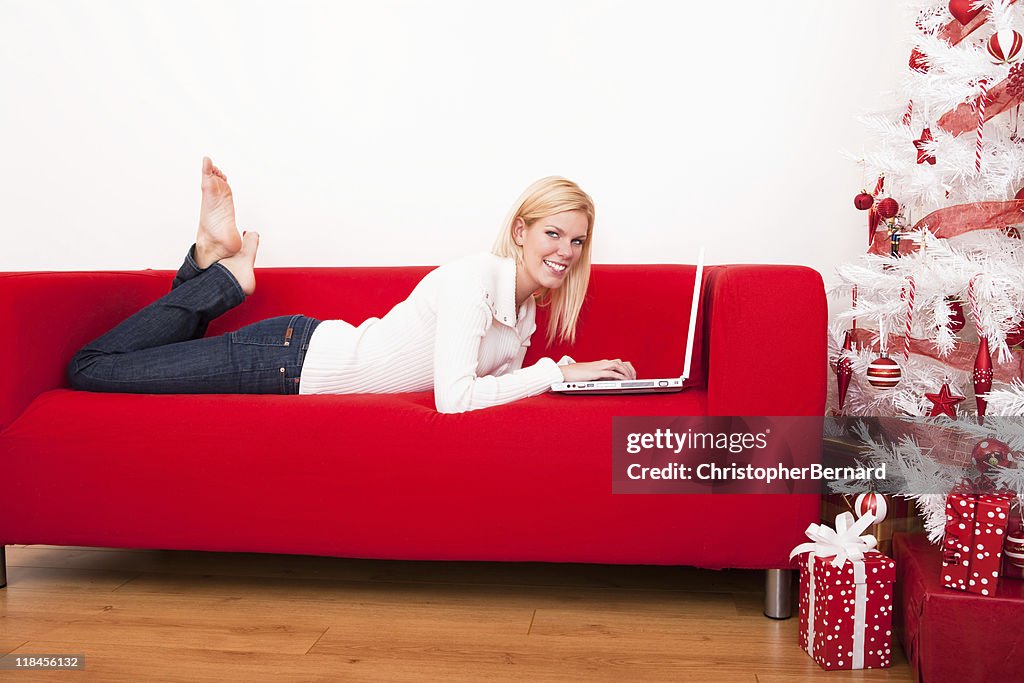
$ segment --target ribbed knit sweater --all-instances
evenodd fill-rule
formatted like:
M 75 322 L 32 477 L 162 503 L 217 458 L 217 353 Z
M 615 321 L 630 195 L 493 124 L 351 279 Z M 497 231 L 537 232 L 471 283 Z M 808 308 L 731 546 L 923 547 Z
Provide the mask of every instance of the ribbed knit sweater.
M 547 357 L 526 368 L 521 367 L 535 327 L 535 302 L 531 296 L 516 311 L 516 276 L 514 260 L 484 252 L 444 265 L 427 274 L 406 300 L 396 305 L 382 318 L 371 318 L 356 327 L 342 320 L 324 320 L 314 330 L 301 370 L 299 394 L 395 393 L 434 390 L 436 409 L 443 413 L 458 413 L 502 404 L 547 391 L 554 383 L 564 381 L 558 365 L 575 362 L 566 355 L 557 364 Z

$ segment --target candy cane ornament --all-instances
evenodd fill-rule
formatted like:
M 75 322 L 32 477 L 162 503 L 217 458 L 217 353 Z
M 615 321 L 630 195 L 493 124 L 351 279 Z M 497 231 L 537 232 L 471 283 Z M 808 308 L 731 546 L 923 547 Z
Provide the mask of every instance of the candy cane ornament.
M 976 145 L 976 154 L 975 165 L 977 174 L 981 174 L 981 167 L 983 140 L 983 132 L 984 128 L 988 89 L 988 80 L 982 79 L 979 83 L 981 93 L 977 100 L 976 107 L 978 118 Z
M 913 276 L 907 276 L 908 285 L 901 291 L 901 299 L 907 300 L 907 316 L 904 345 L 904 351 L 903 353 L 905 361 L 909 360 L 910 347 L 911 343 L 911 333 L 913 316 L 916 293 L 916 285 Z

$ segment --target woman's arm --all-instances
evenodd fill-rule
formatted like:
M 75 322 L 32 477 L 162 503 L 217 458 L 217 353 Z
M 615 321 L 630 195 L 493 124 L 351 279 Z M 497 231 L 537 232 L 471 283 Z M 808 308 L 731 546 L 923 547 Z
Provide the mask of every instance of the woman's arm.
M 436 408 L 440 413 L 457 413 L 489 407 L 544 393 L 554 384 L 563 380 L 562 370 L 551 358 L 542 358 L 533 365 L 525 368 L 520 368 L 525 352 L 525 347 L 518 351 L 512 367 L 519 368 L 506 374 L 477 377 L 476 372 L 482 340 L 493 322 L 492 313 L 484 298 L 483 291 L 450 278 L 441 284 L 437 312 L 437 331 L 434 354 L 434 388 Z

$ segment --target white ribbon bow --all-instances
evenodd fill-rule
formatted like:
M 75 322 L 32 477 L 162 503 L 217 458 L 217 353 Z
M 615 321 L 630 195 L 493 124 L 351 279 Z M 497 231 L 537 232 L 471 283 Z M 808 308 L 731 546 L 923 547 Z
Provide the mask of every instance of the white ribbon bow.
M 835 529 L 823 524 L 810 524 L 805 533 L 812 542 L 801 544 L 794 548 L 790 555 L 790 559 L 804 552 L 811 552 L 814 556 L 824 557 L 835 555 L 831 563 L 834 567 L 842 567 L 847 560 L 863 560 L 865 552 L 875 549 L 877 541 L 872 534 L 860 535 L 864 530 L 877 520 L 874 513 L 866 513 L 856 520 L 851 512 L 843 512 L 837 516 Z

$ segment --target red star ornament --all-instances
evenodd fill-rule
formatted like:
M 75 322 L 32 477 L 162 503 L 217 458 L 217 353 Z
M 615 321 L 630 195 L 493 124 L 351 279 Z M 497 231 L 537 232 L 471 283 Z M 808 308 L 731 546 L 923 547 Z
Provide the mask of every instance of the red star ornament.
M 938 394 L 932 394 L 926 393 L 924 396 L 934 403 L 928 417 L 934 417 L 943 414 L 951 418 L 956 418 L 956 405 L 967 397 L 952 394 L 948 384 L 944 382 Z
M 927 163 L 932 165 L 936 164 L 936 157 L 926 152 L 924 148 L 925 144 L 933 142 L 933 138 L 929 128 L 924 128 L 920 138 L 914 141 L 914 145 L 917 150 L 917 164 Z

